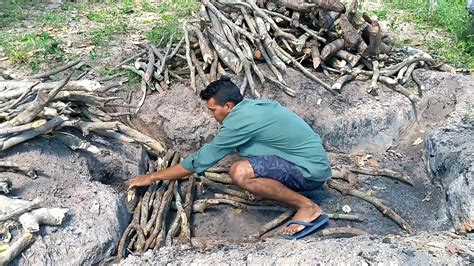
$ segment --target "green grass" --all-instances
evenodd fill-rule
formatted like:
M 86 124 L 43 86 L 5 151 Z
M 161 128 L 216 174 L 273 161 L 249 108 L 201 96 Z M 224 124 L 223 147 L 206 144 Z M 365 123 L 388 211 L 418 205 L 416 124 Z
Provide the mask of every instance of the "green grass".
M 68 14 L 61 14 L 57 12 L 47 12 L 40 15 L 35 18 L 36 22 L 36 23 L 40 24 L 44 26 L 55 27 L 59 27 L 63 25 L 70 17 Z
M 386 2 L 386 6 L 389 10 L 393 8 L 406 11 L 407 15 L 402 19 L 411 23 L 415 23 L 418 29 L 425 30 L 429 30 L 442 29 L 446 31 L 450 34 L 451 38 L 433 38 L 425 40 L 430 52 L 445 60 L 446 60 L 459 67 L 467 67 L 474 70 L 474 38 L 470 32 L 472 20 L 466 9 L 466 2 L 459 0 L 438 0 L 438 6 L 432 14 L 429 13 L 428 1 L 418 0 L 407 1 L 401 0 L 390 0 Z
M 24 7 L 29 7 L 34 6 L 42 2 L 45 2 L 45 0 L 0 0 L 0 29 L 3 28 L 15 25 L 19 22 L 25 19 L 28 15 L 27 9 Z
M 97 46 L 105 46 L 108 42 L 112 40 L 112 38 L 120 34 L 124 34 L 128 32 L 128 26 L 126 23 L 120 22 L 114 22 L 89 31 L 88 34 L 93 44 Z
M 112 40 L 116 36 L 126 34 L 132 27 L 126 22 L 126 15 L 130 13 L 138 11 L 135 6 L 132 0 L 125 0 L 119 5 L 112 3 L 97 5 L 94 6 L 90 5 L 91 8 L 82 9 L 85 14 L 85 16 L 88 20 L 98 23 L 97 27 L 88 31 L 87 35 L 93 44 L 97 46 L 107 46 L 108 42 Z M 97 59 L 98 52 L 92 57 Z
M 42 62 L 59 62 L 65 59 L 64 52 L 60 46 L 63 42 L 56 39 L 46 32 L 40 32 L 33 34 L 15 35 L 3 36 L 0 40 L 0 46 L 4 49 L 7 56 L 11 59 L 13 63 L 23 63 L 28 65 L 34 73 L 38 71 Z
M 155 26 L 148 34 L 149 40 L 153 43 L 157 43 L 163 38 L 164 42 L 166 42 L 173 36 L 175 40 L 181 38 L 182 34 L 182 29 L 181 29 L 183 20 L 191 14 L 191 12 L 196 10 L 198 6 L 197 0 L 166 0 L 159 3 L 155 11 L 160 14 L 161 19 Z

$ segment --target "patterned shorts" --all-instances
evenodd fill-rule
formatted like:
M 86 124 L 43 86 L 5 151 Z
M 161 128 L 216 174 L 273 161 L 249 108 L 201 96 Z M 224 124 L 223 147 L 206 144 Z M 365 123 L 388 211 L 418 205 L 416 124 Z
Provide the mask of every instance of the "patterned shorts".
M 321 187 L 326 181 L 315 181 L 304 178 L 300 170 L 292 163 L 277 156 L 273 155 L 269 155 L 267 156 L 262 156 L 252 157 L 248 159 L 253 169 L 254 173 L 256 177 L 261 177 L 270 178 L 280 182 L 289 188 L 295 191 L 309 191 L 317 189 Z

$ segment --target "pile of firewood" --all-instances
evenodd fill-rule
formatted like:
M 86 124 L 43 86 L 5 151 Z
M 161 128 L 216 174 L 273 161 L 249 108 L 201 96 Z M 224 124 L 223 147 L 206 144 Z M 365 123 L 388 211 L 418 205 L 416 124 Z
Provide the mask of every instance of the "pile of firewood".
M 121 259 L 129 254 L 139 255 L 148 250 L 158 250 L 162 247 L 174 245 L 189 245 L 198 249 L 206 249 L 219 244 L 228 244 L 231 240 L 224 238 L 204 238 L 194 237 L 190 225 L 191 215 L 195 213 L 204 213 L 208 208 L 219 205 L 228 205 L 240 210 L 261 210 L 281 212 L 280 214 L 247 237 L 234 242 L 238 244 L 259 241 L 259 239 L 291 217 L 297 211 L 287 206 L 283 206 L 273 201 L 265 200 L 239 188 L 234 185 L 226 167 L 214 167 L 207 170 L 202 177 L 193 175 L 182 181 L 161 181 L 153 184 L 146 188 L 140 188 L 129 191 L 128 195 L 127 208 L 133 212 L 133 218 L 123 234 L 118 246 L 117 257 Z M 333 180 L 328 181 L 328 187 L 337 190 L 343 194 L 353 196 L 366 201 L 371 204 L 409 233 L 414 233 L 413 228 L 399 215 L 382 200 L 358 189 L 358 182 L 356 174 L 383 176 L 414 186 L 413 179 L 402 173 L 391 170 L 358 165 L 352 167 L 346 166 L 333 167 Z M 321 230 L 318 236 L 354 236 L 368 234 L 363 230 L 351 227 L 334 227 Z M 175 165 L 181 160 L 181 156 L 170 149 L 166 155 L 155 163 L 150 163 L 148 171 L 152 172 Z M 357 213 L 328 213 L 329 219 L 363 222 L 366 218 Z M 205 191 L 209 190 L 215 193 L 211 196 Z
M 263 84 L 267 81 L 275 85 L 289 95 L 294 97 L 296 93 L 285 80 L 285 71 L 288 66 L 292 66 L 333 94 L 338 94 L 345 83 L 355 79 L 371 81 L 368 93 L 376 94 L 380 83 L 406 96 L 414 103 L 418 101 L 421 95 L 420 83 L 412 73 L 416 67 L 430 65 L 445 71 L 454 71 L 451 67 L 444 64 L 435 65 L 431 56 L 417 49 L 411 49 L 401 54 L 392 52 L 394 41 L 387 35 L 383 34 L 377 20 L 364 13 L 361 20 L 357 14 L 358 4 L 357 0 L 353 0 L 348 8 L 337 0 L 292 1 L 288 0 L 271 1 L 267 0 L 221 0 L 215 1 L 203 0 L 197 19 L 185 22 L 183 26 L 184 36 L 177 44 L 173 44 L 172 38 L 165 48 L 159 48 L 160 44 L 141 47 L 145 50 L 120 64 L 125 68 L 135 72 L 142 77 L 142 85 L 143 97 L 139 105 L 143 104 L 148 89 L 160 91 L 167 90 L 172 79 L 183 80 L 189 78 L 191 87 L 196 91 L 196 75 L 206 85 L 227 73 L 242 74 L 244 78 L 241 88 L 243 93 L 247 87 L 255 98 L 260 96 L 256 84 L 256 79 Z M 317 76 L 310 68 L 322 71 L 332 78 L 337 75 L 332 85 Z M 405 88 L 404 86 L 412 77 L 418 85 L 418 89 Z M 136 59 L 134 66 L 124 65 Z
M 71 74 L 59 81 L 48 81 L 51 76 L 66 70 L 81 62 L 75 61 L 50 71 L 23 79 L 12 79 L 0 80 L 0 153 L 39 136 L 56 139 L 73 150 L 84 150 L 91 153 L 99 154 L 103 151 L 72 131 L 79 129 L 85 137 L 90 134 L 115 139 L 121 142 L 141 144 L 147 148 L 151 154 L 158 155 L 165 151 L 165 145 L 157 138 L 151 137 L 117 120 L 121 117 L 131 115 L 131 112 L 115 112 L 117 108 L 128 110 L 137 107 L 127 105 L 123 98 L 107 96 L 106 92 L 118 84 L 110 86 L 102 86 L 97 82 L 89 80 L 71 80 Z M 19 254 L 35 240 L 40 224 L 57 225 L 62 223 L 68 210 L 59 208 L 40 208 L 40 201 L 27 201 L 0 195 L 0 246 L 3 250 L 0 254 L 0 265 L 5 265 Z M 38 177 L 37 171 L 29 166 L 20 165 L 0 159 L 0 172 L 17 172 L 34 179 Z M 10 235 L 11 223 L 17 219 L 22 226 L 24 233 L 21 237 L 15 239 Z M 3 177 L 0 181 L 0 194 L 8 194 L 11 190 L 11 180 Z M 9 241 L 14 244 L 8 245 Z
M 82 131 L 85 136 L 92 132 L 98 135 L 107 137 L 130 143 L 141 143 L 156 154 L 162 153 L 165 149 L 162 142 L 146 135 L 118 121 L 118 117 L 131 115 L 131 112 L 113 112 L 115 108 L 129 109 L 137 107 L 127 105 L 121 97 L 108 97 L 105 93 L 108 88 L 101 86 L 98 82 L 87 80 L 78 80 L 70 81 L 70 75 L 59 82 L 41 82 L 46 78 L 79 63 L 78 60 L 62 68 L 39 75 L 20 80 L 0 80 L 0 152 L 40 135 L 55 132 L 54 136 L 72 149 L 83 149 L 93 152 L 100 152 L 97 148 L 88 142 L 62 130 L 69 127 L 76 128 Z

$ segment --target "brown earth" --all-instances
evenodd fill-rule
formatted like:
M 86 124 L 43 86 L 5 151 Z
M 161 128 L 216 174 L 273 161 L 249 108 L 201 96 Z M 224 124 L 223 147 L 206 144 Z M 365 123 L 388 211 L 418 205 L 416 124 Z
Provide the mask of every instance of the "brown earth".
M 310 195 L 327 212 L 341 212 L 342 205 L 349 205 L 354 213 L 359 213 L 366 218 L 364 222 L 331 221 L 328 226 L 349 226 L 366 230 L 371 236 L 343 239 L 323 239 L 313 236 L 298 242 L 275 239 L 275 232 L 267 233 L 265 242 L 245 245 L 228 244 L 212 247 L 204 252 L 190 250 L 189 247 L 171 247 L 124 260 L 123 264 L 238 263 L 278 264 L 327 262 L 334 263 L 361 263 L 392 262 L 411 264 L 472 263 L 474 254 L 473 242 L 465 236 L 452 235 L 452 231 L 473 217 L 472 181 L 473 121 L 473 77 L 422 70 L 416 73 L 425 85 L 423 100 L 417 107 L 418 120 L 407 98 L 383 86 L 377 98 L 365 93 L 366 82 L 355 81 L 345 86 L 340 97 L 334 97 L 293 69 L 289 69 L 285 77 L 299 94 L 293 99 L 267 84 L 262 86 L 263 97 L 277 100 L 303 117 L 308 124 L 321 135 L 333 165 L 353 163 L 347 154 L 364 153 L 372 156 L 371 164 L 405 172 L 416 180 L 414 187 L 382 177 L 358 176 L 360 189 L 383 199 L 415 228 L 417 234 L 409 237 L 394 223 L 369 204 L 353 197 L 343 196 L 327 187 Z M 70 150 L 52 138 L 39 138 L 0 154 L 0 158 L 31 165 L 42 171 L 39 180 L 29 180 L 22 176 L 8 173 L 14 181 L 13 195 L 27 199 L 42 196 L 46 206 L 71 208 L 70 216 L 60 228 L 44 227 L 38 240 L 12 264 L 91 264 L 100 262 L 113 253 L 117 242 L 129 218 L 123 204 L 125 193 L 124 181 L 144 171 L 148 157 L 142 148 L 134 145 L 123 145 L 94 138 L 89 140 L 106 152 L 99 156 Z M 185 84 L 176 86 L 165 94 L 150 94 L 139 115 L 154 132 L 164 137 L 169 145 L 185 153 L 191 153 L 213 138 L 218 128 L 207 112 L 204 105 Z M 195 214 L 193 222 L 194 236 L 241 239 L 254 232 L 261 225 L 276 216 L 276 212 L 239 211 L 225 206 L 218 206 L 203 214 Z M 124 36 L 118 36 L 110 43 L 109 56 L 101 60 L 95 61 L 86 56 L 84 60 L 92 66 L 92 71 L 84 78 L 97 79 L 103 66 L 113 66 L 133 50 L 133 41 L 144 41 L 143 33 L 148 29 L 144 27 Z M 72 19 L 64 32 L 51 30 L 53 34 L 65 39 L 66 49 L 70 54 L 88 54 L 92 48 L 79 33 L 94 25 L 78 15 Z M 15 77 L 28 75 L 28 68 L 7 61 L 0 61 L 0 68 Z M 21 28 L 9 29 L 17 32 L 38 30 L 33 22 L 25 21 Z M 137 19 L 149 18 L 157 19 L 157 14 L 131 14 L 129 18 L 135 26 Z M 331 83 L 335 77 L 320 76 Z M 230 163 L 236 157 L 229 157 L 222 164 Z M 44 9 L 55 9 L 55 5 L 46 5 Z

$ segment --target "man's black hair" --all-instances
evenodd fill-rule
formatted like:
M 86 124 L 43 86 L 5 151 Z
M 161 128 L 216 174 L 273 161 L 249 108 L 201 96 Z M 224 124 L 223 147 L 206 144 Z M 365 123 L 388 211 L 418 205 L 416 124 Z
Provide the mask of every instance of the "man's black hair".
M 200 92 L 201 99 L 207 101 L 213 97 L 220 106 L 224 106 L 228 102 L 232 102 L 236 105 L 242 101 L 243 97 L 240 92 L 239 88 L 227 77 L 223 76 L 218 80 L 214 81 L 208 85 L 205 89 Z

